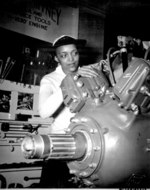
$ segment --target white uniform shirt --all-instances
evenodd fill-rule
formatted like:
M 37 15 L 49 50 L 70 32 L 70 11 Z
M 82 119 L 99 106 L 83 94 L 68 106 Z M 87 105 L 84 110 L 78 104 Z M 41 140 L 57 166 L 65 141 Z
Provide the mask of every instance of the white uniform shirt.
M 66 76 L 61 67 L 62 66 L 58 66 L 55 71 L 49 74 L 45 75 L 42 79 L 40 84 L 39 99 L 39 113 L 42 118 L 47 118 L 53 116 L 53 115 L 57 110 L 58 112 L 58 113 L 54 120 L 53 124 L 50 127 L 50 133 L 65 133 L 65 129 L 69 126 L 70 122 L 70 118 L 74 116 L 74 113 L 71 113 L 68 107 L 62 106 L 63 102 L 63 97 L 62 92 L 60 86 L 62 81 L 65 77 Z M 63 107 L 63 109 L 59 110 L 57 109 L 61 107 Z

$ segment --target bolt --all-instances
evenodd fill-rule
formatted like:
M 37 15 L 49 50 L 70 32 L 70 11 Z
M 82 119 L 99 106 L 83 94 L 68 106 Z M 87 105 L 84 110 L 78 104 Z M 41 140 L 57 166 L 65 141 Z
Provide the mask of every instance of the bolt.
M 93 149 L 96 151 L 100 150 L 100 147 L 98 146 L 94 147 Z
M 92 163 L 88 165 L 90 166 L 88 167 L 92 168 L 96 168 L 97 164 L 96 163 Z
M 77 83 L 77 87 L 82 87 L 83 86 L 83 82 L 81 81 L 77 81 L 76 85 Z
M 75 81 L 78 80 L 79 76 L 77 73 L 73 78 Z
M 110 92 L 108 88 L 106 91 L 106 94 L 109 94 Z M 113 95 L 114 95 L 114 94 L 113 93 Z
M 70 170 L 69 173 L 72 174 L 76 174 L 78 172 L 75 170 Z
M 90 133 L 94 134 L 98 132 L 98 130 L 96 129 L 91 128 L 90 131 Z
M 85 179 L 84 178 L 84 183 L 86 186 L 90 186 L 93 185 L 93 182 L 89 181 L 91 180 Z
M 81 122 L 87 122 L 88 121 L 87 118 L 83 118 L 85 117 L 81 118 Z
M 74 98 L 73 101 L 75 103 L 79 100 L 76 98 Z
M 115 99 L 115 95 L 114 94 L 110 94 L 110 98 L 113 99 Z
M 123 106 L 123 102 L 119 102 L 121 103 L 118 103 L 118 105 L 121 109 Z
M 90 129 L 90 133 L 94 134 L 92 133 L 94 133 L 94 129 L 92 129 L 94 128 Z
M 98 90 L 100 87 L 99 86 L 95 86 L 95 90 Z
M 87 172 L 84 171 L 79 174 L 79 175 L 84 177 L 85 176 L 87 175 Z
M 131 108 L 135 115 L 137 115 L 139 112 L 138 106 L 136 104 L 132 103 L 131 106 Z
M 72 118 L 71 117 L 70 122 L 74 122 L 75 123 L 79 122 L 79 119 L 77 118 Z
M 146 150 L 146 152 L 150 152 L 150 148 L 147 147 Z
M 88 93 L 87 92 L 83 92 L 82 95 L 83 97 L 87 97 L 88 95 Z

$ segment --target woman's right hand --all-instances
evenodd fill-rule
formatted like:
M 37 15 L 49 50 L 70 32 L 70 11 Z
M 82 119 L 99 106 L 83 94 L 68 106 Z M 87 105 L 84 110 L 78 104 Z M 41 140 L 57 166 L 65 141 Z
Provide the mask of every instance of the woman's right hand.
M 88 66 L 83 66 L 78 69 L 77 74 L 83 77 L 90 77 L 88 78 L 97 77 L 99 75 L 97 71 L 96 72 L 95 68 L 92 67 L 92 65 Z

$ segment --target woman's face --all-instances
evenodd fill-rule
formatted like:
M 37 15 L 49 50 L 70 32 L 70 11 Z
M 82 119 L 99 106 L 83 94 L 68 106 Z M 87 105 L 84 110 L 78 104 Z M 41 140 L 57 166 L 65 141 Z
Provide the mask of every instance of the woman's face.
M 62 67 L 62 69 L 66 74 L 77 71 L 79 62 L 79 53 L 75 45 L 73 44 L 68 44 L 70 45 L 65 45 L 61 46 L 56 49 L 56 55 L 55 60 L 60 63 L 60 64 Z

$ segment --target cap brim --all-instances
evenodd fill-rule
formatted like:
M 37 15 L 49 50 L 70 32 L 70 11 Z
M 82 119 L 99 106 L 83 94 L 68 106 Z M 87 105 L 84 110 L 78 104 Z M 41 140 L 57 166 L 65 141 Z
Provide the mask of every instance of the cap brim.
M 54 49 L 54 50 L 59 47 L 65 45 L 74 44 L 78 46 L 79 47 L 84 47 L 86 44 L 86 40 L 82 39 L 77 39 L 75 40 L 68 40 L 67 42 L 67 40 L 57 43 L 51 47 Z

